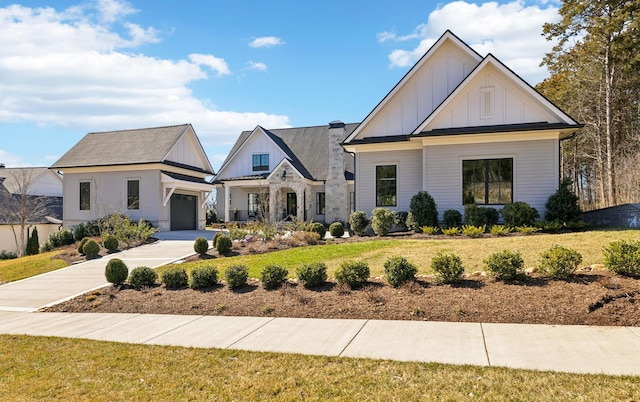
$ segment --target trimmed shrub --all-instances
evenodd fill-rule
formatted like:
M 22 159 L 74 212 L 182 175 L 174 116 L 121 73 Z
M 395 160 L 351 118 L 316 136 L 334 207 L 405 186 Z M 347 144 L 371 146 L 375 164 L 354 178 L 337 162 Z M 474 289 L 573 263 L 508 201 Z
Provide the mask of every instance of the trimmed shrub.
M 350 215 L 349 220 L 349 224 L 351 229 L 355 233 L 359 235 L 363 235 L 366 229 L 370 222 L 365 212 L 361 211 L 355 211 Z
M 81 223 L 71 229 L 73 230 L 73 235 L 75 240 L 78 241 L 86 237 L 90 237 L 91 235 L 87 227 L 84 223 Z
M 248 277 L 248 270 L 246 266 L 242 265 L 233 265 L 226 268 L 225 273 L 225 280 L 231 289 L 234 289 L 246 286 Z
M 499 217 L 499 212 L 495 208 L 487 207 L 479 207 L 475 204 L 469 204 L 465 206 L 465 211 L 464 213 L 465 221 L 468 225 L 479 226 L 486 225 L 490 227 L 498 223 Z
M 318 222 L 314 222 L 309 225 L 308 230 L 309 232 L 316 233 L 319 235 L 320 239 L 324 239 L 324 238 L 326 234 L 326 228 L 323 223 Z
M 441 229 L 442 233 L 447 236 L 457 236 L 461 234 L 461 232 L 460 228 L 454 227 L 450 228 L 445 228 Z
M 512 252 L 508 250 L 502 250 L 504 251 L 494 253 L 486 259 L 484 261 L 487 271 L 498 280 L 515 279 L 523 275 L 523 270 L 524 262 L 519 252 Z
M 346 261 L 341 264 L 334 274 L 334 276 L 338 284 L 347 284 L 351 289 L 355 289 L 361 287 L 365 281 L 370 277 L 370 270 L 368 264 L 362 261 Z
M 603 248 L 604 262 L 613 273 L 628 276 L 640 276 L 640 241 L 636 241 L 632 240 L 628 241 L 622 240 L 609 243 L 608 247 Z
M 127 279 L 128 275 L 128 269 L 125 263 L 120 259 L 115 258 L 108 261 L 105 268 L 105 277 L 107 281 L 115 285 L 119 285 L 123 283 Z
M 387 235 L 392 226 L 394 217 L 393 212 L 386 208 L 375 208 L 372 212 L 372 218 L 371 225 L 373 230 L 375 234 L 379 236 L 383 236 Z
M 539 217 L 538 211 L 527 203 L 519 201 L 511 204 L 506 204 L 500 212 L 507 226 L 511 227 L 526 226 L 533 226 L 535 219 Z
M 437 206 L 432 196 L 427 191 L 421 191 L 413 196 L 410 202 L 410 210 L 413 215 L 413 218 L 419 227 L 426 226 L 438 226 L 438 219 Z
M 404 211 L 398 211 L 394 213 L 394 220 L 393 222 L 400 231 L 405 231 L 408 229 L 406 221 L 407 221 L 408 216 L 408 212 Z
M 457 210 L 451 209 L 444 211 L 444 222 L 447 227 L 458 227 L 461 225 L 462 221 L 462 214 Z
M 288 270 L 276 264 L 268 264 L 262 271 L 261 276 L 261 280 L 263 287 L 267 290 L 271 290 L 279 287 L 287 280 Z
M 128 278 L 128 283 L 133 286 L 140 288 L 141 287 L 149 287 L 155 285 L 158 275 L 154 269 L 144 266 L 133 268 Z
M 566 178 L 562 180 L 557 191 L 549 197 L 545 205 L 546 210 L 545 215 L 545 220 L 548 221 L 571 222 L 579 220 L 581 212 L 578 202 L 579 200 L 578 196 L 571 190 L 572 182 L 570 179 Z
M 75 241 L 73 233 L 69 230 L 63 228 L 62 230 L 49 234 L 48 240 L 55 249 L 62 246 L 74 244 Z
M 218 270 L 214 266 L 210 266 L 202 266 L 194 267 L 191 271 L 189 281 L 189 287 L 193 289 L 197 289 L 208 288 L 215 286 L 218 282 Z
M 464 225 L 462 228 L 462 233 L 468 237 L 473 238 L 477 238 L 481 236 L 486 230 L 486 226 L 484 225 L 480 226 Z
M 495 225 L 491 227 L 490 232 L 492 234 L 498 236 L 504 236 L 509 234 L 512 230 L 512 229 L 506 226 L 502 225 Z
M 296 272 L 298 280 L 303 283 L 305 287 L 310 288 L 317 287 L 323 284 L 327 279 L 327 267 L 325 263 L 319 262 L 310 263 L 304 264 L 297 269 Z
M 219 238 L 220 237 L 224 235 L 225 234 L 221 231 L 217 231 L 214 235 L 212 239 L 212 246 L 217 249 L 217 242 Z
M 88 237 L 84 237 L 80 242 L 77 248 L 77 251 L 81 254 L 85 254 L 84 251 L 84 245 L 91 239 Z
M 31 234 L 27 241 L 25 253 L 28 257 L 30 255 L 34 255 L 38 254 L 39 250 L 39 242 L 37 228 L 35 226 Z
M 438 227 L 434 226 L 425 226 L 421 228 L 421 232 L 428 235 L 433 235 L 437 234 L 440 229 Z
M 17 254 L 12 252 L 9 252 L 5 250 L 1 250 L 3 251 L 0 251 L 0 260 L 6 260 L 15 259 L 17 258 Z
M 84 253 L 87 258 L 92 258 L 97 257 L 100 251 L 100 247 L 96 241 L 92 239 L 89 239 L 84 245 L 82 248 L 83 253 Z
M 167 289 L 177 289 L 186 287 L 188 284 L 188 277 L 187 273 L 185 269 L 181 267 L 173 267 L 168 269 L 161 274 L 161 281 Z
M 517 228 L 516 226 L 516 231 L 521 234 L 526 235 L 530 235 L 541 230 L 541 229 L 538 228 L 533 226 L 518 226 Z
M 206 254 L 209 248 L 208 240 L 203 237 L 198 237 L 194 242 L 193 248 L 196 253 L 201 254 Z
M 232 245 L 233 243 L 230 237 L 225 235 L 223 235 L 218 237 L 216 244 L 216 250 L 221 254 L 225 254 L 231 251 Z
M 550 250 L 542 252 L 539 267 L 543 272 L 552 277 L 564 278 L 572 274 L 577 268 L 582 261 L 582 255 L 573 249 L 568 249 L 558 245 L 553 245 Z
M 344 232 L 344 227 L 342 223 L 340 222 L 333 222 L 329 227 L 329 232 L 333 238 L 339 238 L 343 236 L 345 231 Z
M 454 253 L 450 254 L 445 254 L 440 252 L 432 259 L 431 266 L 432 269 L 436 274 L 438 282 L 448 283 L 457 281 L 462 277 L 464 270 L 460 257 Z
M 407 282 L 415 280 L 415 275 L 417 272 L 416 266 L 410 263 L 406 258 L 399 256 L 395 256 L 386 260 L 384 264 L 385 277 L 389 284 L 394 287 L 398 287 Z
M 119 243 L 117 239 L 113 236 L 108 234 L 103 237 L 103 244 L 105 248 L 109 251 L 113 251 L 117 249 L 119 245 Z
M 406 222 L 407 229 L 417 232 L 421 232 L 421 229 L 417 224 L 411 212 L 408 212 Z

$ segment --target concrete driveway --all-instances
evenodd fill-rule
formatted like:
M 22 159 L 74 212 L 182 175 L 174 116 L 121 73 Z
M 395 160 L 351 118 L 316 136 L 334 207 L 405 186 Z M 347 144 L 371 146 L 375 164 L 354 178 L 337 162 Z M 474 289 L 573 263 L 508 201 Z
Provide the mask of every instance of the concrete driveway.
M 157 232 L 152 236 L 160 240 L 189 240 L 193 241 L 199 237 L 203 237 L 210 241 L 211 241 L 214 235 L 218 230 L 185 230 L 181 231 L 175 231 Z

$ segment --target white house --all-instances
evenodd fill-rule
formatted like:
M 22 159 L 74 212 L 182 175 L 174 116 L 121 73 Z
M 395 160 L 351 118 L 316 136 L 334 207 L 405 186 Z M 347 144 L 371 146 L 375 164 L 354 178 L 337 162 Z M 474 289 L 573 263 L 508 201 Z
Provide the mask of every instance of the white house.
M 278 129 L 268 129 L 258 126 L 252 131 L 246 131 L 241 134 L 215 177 L 218 212 L 225 221 L 244 221 L 263 217 L 275 221 L 286 219 L 311 220 L 330 223 L 334 221 L 346 221 L 355 207 L 353 164 L 353 156 L 342 149 L 340 144 L 358 125 L 335 121 L 324 126 Z
M 504 204 L 519 201 L 527 202 L 544 215 L 546 199 L 558 189 L 560 174 L 560 142 L 571 136 L 582 126 L 554 105 L 492 55 L 482 57 L 448 30 L 439 39 L 342 143 L 344 150 L 355 153 L 355 208 L 370 213 L 375 207 L 384 207 L 397 211 L 408 211 L 411 197 L 421 190 L 427 190 L 435 199 L 441 219 L 444 210 L 453 209 L 463 212 L 463 205 L 472 201 L 479 205 L 501 208 Z
M 64 172 L 64 226 L 69 227 L 114 213 L 123 213 L 133 220 L 146 219 L 162 231 L 204 229 L 206 220 L 205 202 L 214 187 L 205 179 L 215 173 L 191 124 L 173 126 L 105 132 L 89 133 L 50 167 Z

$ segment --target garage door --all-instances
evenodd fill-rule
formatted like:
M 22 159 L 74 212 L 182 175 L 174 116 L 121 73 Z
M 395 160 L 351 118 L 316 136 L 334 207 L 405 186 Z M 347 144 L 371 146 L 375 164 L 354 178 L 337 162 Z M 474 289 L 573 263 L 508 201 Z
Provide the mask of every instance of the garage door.
M 170 224 L 171 230 L 196 230 L 196 214 L 197 196 L 178 194 L 172 194 L 170 201 Z

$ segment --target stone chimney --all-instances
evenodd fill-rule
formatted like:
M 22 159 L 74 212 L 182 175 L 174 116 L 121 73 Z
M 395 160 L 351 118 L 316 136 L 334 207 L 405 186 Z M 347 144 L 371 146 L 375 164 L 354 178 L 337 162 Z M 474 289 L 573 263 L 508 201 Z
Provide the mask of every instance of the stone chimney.
M 329 123 L 329 147 L 328 176 L 325 182 L 325 219 L 326 223 L 331 223 L 335 221 L 341 221 L 345 223 L 348 221 L 348 194 L 347 183 L 345 178 L 344 151 L 340 144 L 343 140 L 345 136 L 345 124 L 341 121 L 333 121 Z

